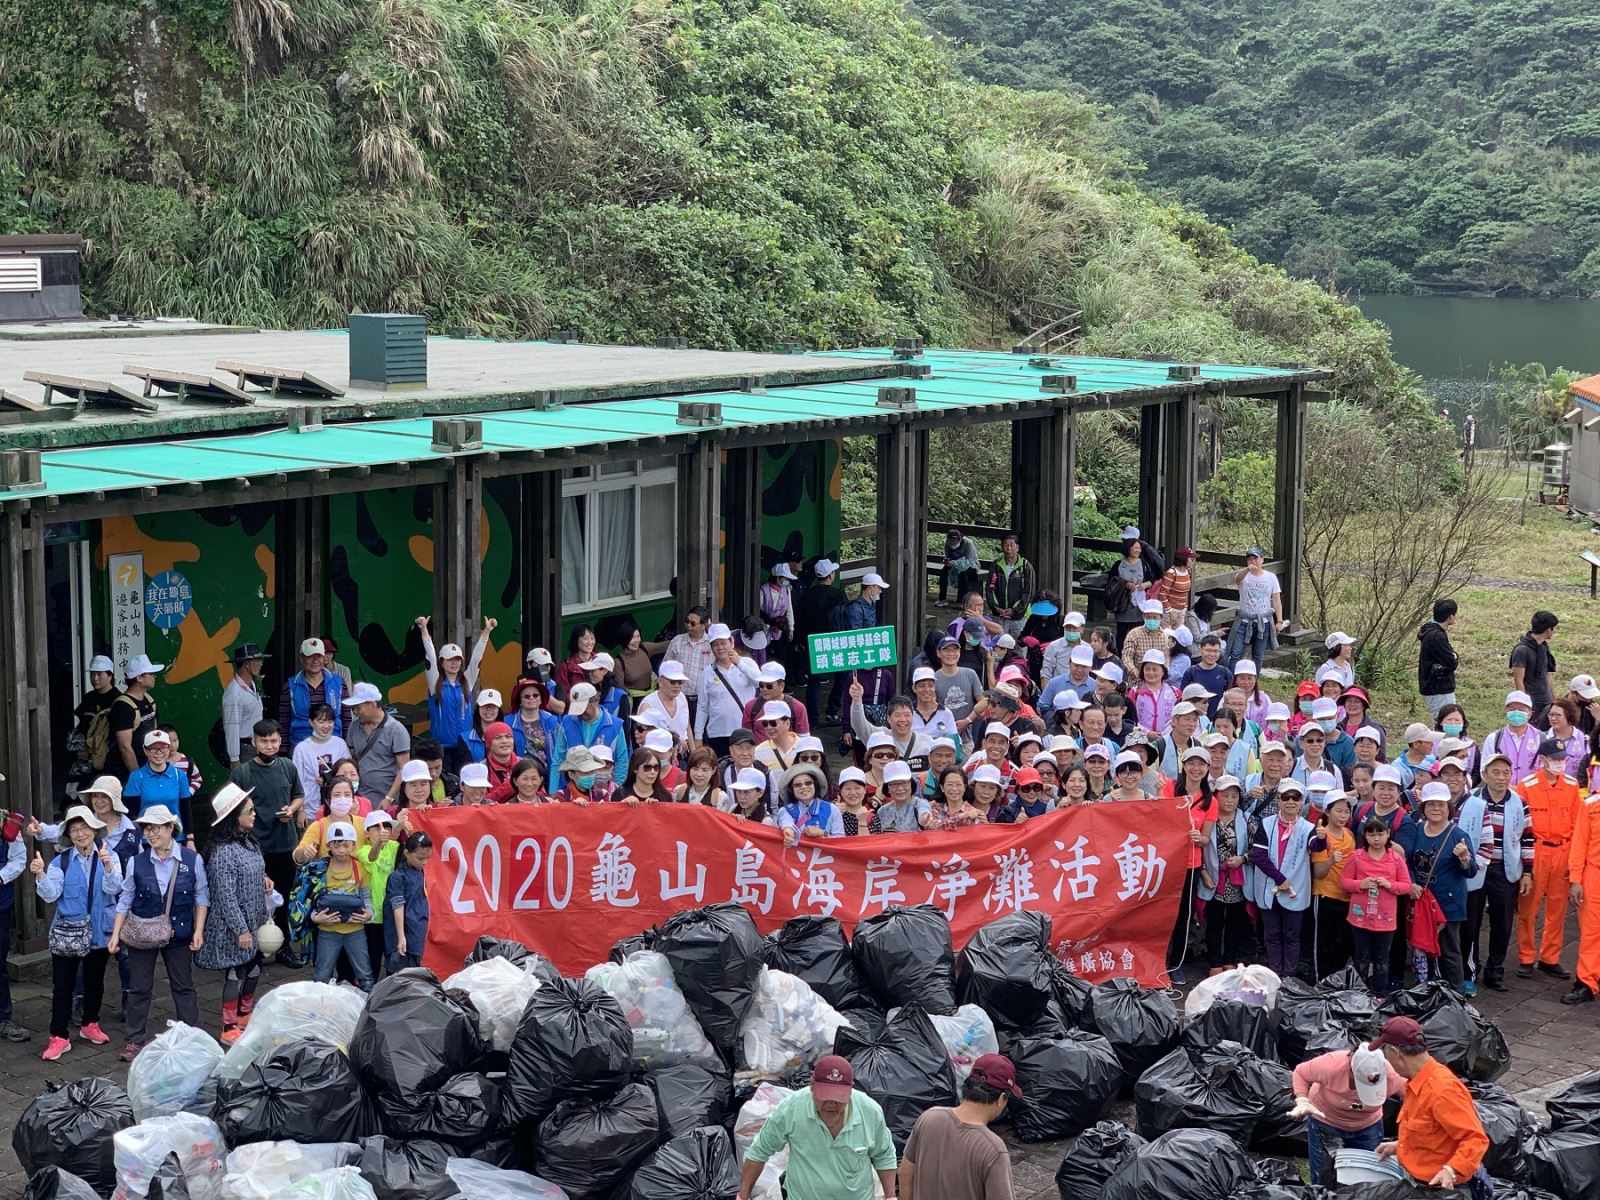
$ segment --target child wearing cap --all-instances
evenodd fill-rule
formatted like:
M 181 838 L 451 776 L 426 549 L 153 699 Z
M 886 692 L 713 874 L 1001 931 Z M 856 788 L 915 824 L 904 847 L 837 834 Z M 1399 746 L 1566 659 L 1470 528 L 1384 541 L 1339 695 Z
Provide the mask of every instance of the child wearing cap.
M 384 899 L 386 886 L 396 864 L 399 842 L 396 837 L 396 824 L 386 811 L 379 809 L 371 812 L 362 820 L 366 843 L 356 848 L 355 859 L 367 873 L 371 904 L 371 913 L 365 926 L 368 955 L 374 977 L 382 975 L 386 955 L 384 933 Z M 408 825 L 398 830 L 401 837 L 410 830 Z
M 349 821 L 335 821 L 328 829 L 326 856 L 320 862 L 322 868 L 312 888 L 310 919 L 317 929 L 314 977 L 317 982 L 328 983 L 333 979 L 340 955 L 346 959 L 363 991 L 371 991 L 374 981 L 365 926 L 373 915 L 369 871 L 355 858 L 357 831 Z

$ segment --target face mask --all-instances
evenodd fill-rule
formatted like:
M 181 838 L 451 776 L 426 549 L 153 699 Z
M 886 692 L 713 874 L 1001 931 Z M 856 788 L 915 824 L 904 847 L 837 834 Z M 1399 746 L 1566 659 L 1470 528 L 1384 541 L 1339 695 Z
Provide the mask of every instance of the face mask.
M 1325 732 L 1332 732 L 1337 721 L 1330 719 L 1317 721 L 1318 726 Z
M 1446 734 L 1452 736 L 1456 736 L 1462 733 L 1464 729 L 1464 724 L 1457 722 L 1443 724 L 1442 731 Z
M 1313 710 L 1314 704 L 1312 701 L 1304 700 L 1298 703 L 1298 709 L 1301 714 L 1309 716 Z
M 976 647 L 980 644 L 981 638 L 968 636 L 966 639 L 966 644 L 971 647 Z
M 1523 726 L 1527 724 L 1531 714 L 1517 710 L 1507 712 L 1506 717 L 1508 725 L 1515 728 Z
M 1081 639 L 1081 634 L 1069 630 L 1064 633 L 1064 639 L 1070 644 L 1078 643 Z
M 339 796 L 331 799 L 329 805 L 331 813 L 337 817 L 343 817 L 349 814 L 353 806 L 353 800 L 346 796 Z
M 1145 619 L 1144 626 L 1147 630 L 1154 631 L 1159 629 L 1161 624 L 1160 619 Z
M 577 775 L 576 782 L 580 790 L 587 791 L 593 787 L 596 778 L 595 774 Z

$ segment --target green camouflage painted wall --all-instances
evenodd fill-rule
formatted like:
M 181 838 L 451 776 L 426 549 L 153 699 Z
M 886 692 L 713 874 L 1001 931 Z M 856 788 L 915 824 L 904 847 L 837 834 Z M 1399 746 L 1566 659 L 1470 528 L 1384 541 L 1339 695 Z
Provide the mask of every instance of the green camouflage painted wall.
M 764 448 L 762 452 L 763 482 L 762 566 L 765 572 L 788 557 L 788 551 L 798 548 L 802 557 L 809 559 L 823 553 L 837 554 L 840 547 L 841 512 L 840 505 L 840 442 L 835 439 Z

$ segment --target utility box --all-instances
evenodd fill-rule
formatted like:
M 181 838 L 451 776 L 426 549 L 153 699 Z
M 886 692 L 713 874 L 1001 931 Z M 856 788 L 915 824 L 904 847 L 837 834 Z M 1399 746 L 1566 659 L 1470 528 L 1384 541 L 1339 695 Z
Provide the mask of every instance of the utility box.
M 80 281 L 83 240 L 79 235 L 52 235 L 0 236 L 0 322 L 69 320 L 82 319 Z
M 349 370 L 351 386 L 393 391 L 423 389 L 427 382 L 427 334 L 425 318 L 415 314 L 351 314 L 348 321 L 349 339 Z

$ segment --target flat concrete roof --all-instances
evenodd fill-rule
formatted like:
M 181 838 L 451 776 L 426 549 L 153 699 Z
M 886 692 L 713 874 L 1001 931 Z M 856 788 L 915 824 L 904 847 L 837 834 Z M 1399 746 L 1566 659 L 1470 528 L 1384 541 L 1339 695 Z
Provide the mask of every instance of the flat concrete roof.
M 36 371 L 115 383 L 139 393 L 143 382 L 122 372 L 130 365 L 236 380 L 215 366 L 221 360 L 305 371 L 346 392 L 343 397 L 319 404 L 327 419 L 400 417 L 494 408 L 498 399 L 520 398 L 542 390 L 558 391 L 570 402 L 627 396 L 690 393 L 735 387 L 742 376 L 763 375 L 772 385 L 893 374 L 896 366 L 883 359 L 543 342 L 502 342 L 485 339 L 428 338 L 428 385 L 414 390 L 392 391 L 350 386 L 347 331 L 239 331 L 178 321 L 169 332 L 152 332 L 149 324 L 138 327 L 138 337 L 118 332 L 122 327 L 86 322 L 54 327 L 57 337 L 0 338 L 0 388 L 37 402 L 43 399 L 43 386 L 22 380 L 25 372 Z M 153 395 L 158 413 L 140 417 L 125 410 L 89 408 L 75 419 L 0 425 L 0 445 L 25 449 L 161 438 L 193 433 L 218 433 L 284 423 L 286 412 L 313 403 L 302 398 L 276 399 L 252 389 L 255 405 L 227 405 Z

